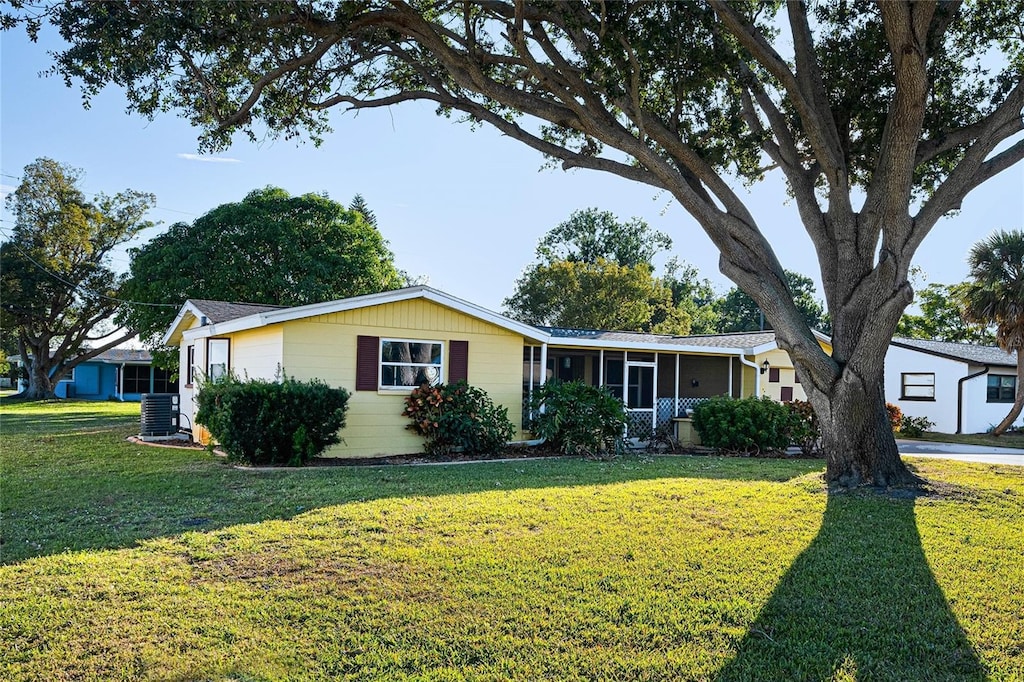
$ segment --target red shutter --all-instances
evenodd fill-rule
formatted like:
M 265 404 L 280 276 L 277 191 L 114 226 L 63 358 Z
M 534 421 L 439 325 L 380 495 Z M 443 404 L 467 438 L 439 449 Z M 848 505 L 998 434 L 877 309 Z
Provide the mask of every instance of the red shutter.
M 778 383 L 780 380 L 780 368 L 769 368 L 769 382 L 774 383 Z
M 794 391 L 793 387 L 786 386 L 781 388 L 780 394 L 781 402 L 793 402 L 793 395 Z
M 379 352 L 380 345 L 379 337 L 359 335 L 357 339 L 356 380 L 356 391 L 374 391 L 378 390 Z
M 448 383 L 454 383 L 461 380 L 468 380 L 468 341 L 459 341 L 453 340 L 449 342 L 449 356 Z

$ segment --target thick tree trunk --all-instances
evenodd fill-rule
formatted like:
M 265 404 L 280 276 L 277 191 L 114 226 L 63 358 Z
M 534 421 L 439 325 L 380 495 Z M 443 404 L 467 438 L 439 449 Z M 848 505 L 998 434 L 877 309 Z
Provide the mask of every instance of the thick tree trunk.
M 49 375 L 49 367 L 37 361 L 33 361 L 29 371 L 29 383 L 25 392 L 22 397 L 29 400 L 43 400 L 56 398 L 54 383 Z
M 910 472 L 900 457 L 885 404 L 882 376 L 882 359 L 878 359 L 878 368 L 868 376 L 846 371 L 827 396 L 817 397 L 815 406 L 821 428 L 822 446 L 826 459 L 826 481 L 830 486 L 853 487 L 867 485 L 882 487 L 920 484 L 922 480 Z

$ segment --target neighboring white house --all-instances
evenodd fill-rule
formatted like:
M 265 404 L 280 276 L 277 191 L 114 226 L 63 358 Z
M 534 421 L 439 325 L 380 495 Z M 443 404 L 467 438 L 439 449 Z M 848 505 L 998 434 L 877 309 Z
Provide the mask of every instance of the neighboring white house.
M 941 433 L 984 433 L 1005 418 L 1013 402 L 1016 388 L 1016 356 L 996 347 L 911 339 L 895 338 L 892 342 L 886 355 L 885 382 L 887 402 L 897 405 L 906 416 L 925 417 L 935 423 L 934 430 Z M 1014 424 L 1024 427 L 1024 416 Z

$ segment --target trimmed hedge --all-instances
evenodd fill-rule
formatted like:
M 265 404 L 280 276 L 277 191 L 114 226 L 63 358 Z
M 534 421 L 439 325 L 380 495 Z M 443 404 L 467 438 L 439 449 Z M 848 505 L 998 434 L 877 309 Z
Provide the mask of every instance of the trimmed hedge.
M 260 379 L 239 380 L 231 374 L 216 381 L 203 384 L 199 392 L 196 421 L 206 427 L 232 460 L 246 462 L 252 465 L 277 465 L 300 466 L 332 445 L 342 442 L 337 433 L 345 424 L 349 392 L 342 388 L 332 388 L 320 380 L 300 381 L 284 376 L 279 382 Z
M 725 396 L 717 396 L 700 403 L 694 408 L 693 424 L 701 436 L 702 444 L 725 452 L 757 455 L 772 452 L 783 452 L 794 440 L 794 435 L 810 437 L 810 426 L 802 415 L 789 407 L 768 397 L 735 399 Z
M 507 408 L 495 405 L 486 392 L 463 381 L 452 384 L 432 386 L 424 384 L 413 390 L 407 398 L 403 414 L 414 422 L 405 427 L 425 437 L 424 450 L 428 454 L 440 457 L 458 451 L 463 453 L 485 455 L 500 453 L 515 434 L 515 428 L 508 416 Z
M 535 389 L 530 404 L 531 419 L 527 425 L 533 434 L 544 438 L 563 453 L 572 455 L 597 456 L 619 451 L 627 422 L 624 404 L 606 389 L 587 385 L 581 382 L 562 382 L 553 380 Z

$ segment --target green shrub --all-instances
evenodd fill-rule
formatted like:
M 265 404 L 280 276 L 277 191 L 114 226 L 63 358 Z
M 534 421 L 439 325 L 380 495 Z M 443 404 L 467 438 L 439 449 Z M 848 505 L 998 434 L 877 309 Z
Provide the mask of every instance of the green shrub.
M 241 380 L 231 374 L 213 382 L 203 383 L 199 391 L 196 421 L 207 428 L 232 461 L 242 461 L 254 465 L 280 465 L 299 466 L 321 453 L 329 446 L 341 442 L 338 432 L 344 425 L 349 394 L 345 389 L 331 387 L 319 380 L 299 381 L 282 374 L 280 381 L 257 379 Z
M 571 455 L 596 456 L 618 451 L 626 426 L 626 413 L 622 401 L 611 394 L 607 389 L 590 386 L 580 382 L 562 382 L 555 380 L 535 389 L 530 404 L 529 428 L 534 435 L 544 438 L 561 452 Z
M 934 422 L 925 417 L 914 417 L 903 415 L 901 419 L 899 430 L 899 434 L 905 437 L 912 438 L 919 438 L 934 426 Z
M 791 414 L 790 432 L 789 436 L 790 442 L 797 445 L 806 457 L 817 456 L 820 452 L 820 430 L 817 418 L 810 403 L 806 401 L 795 400 L 788 404 Z
M 799 420 L 788 406 L 768 397 L 735 399 L 725 396 L 711 398 L 698 404 L 694 409 L 693 423 L 700 435 L 702 444 L 726 452 L 758 455 L 763 453 L 784 451 L 793 441 L 794 426 Z
M 403 414 L 413 422 L 405 427 L 425 437 L 424 449 L 429 455 L 442 456 L 458 451 L 471 454 L 490 454 L 501 452 L 515 433 L 515 428 L 508 416 L 507 408 L 495 405 L 483 389 L 468 385 L 464 380 L 453 384 L 433 386 L 424 384 L 413 390 L 407 398 Z

